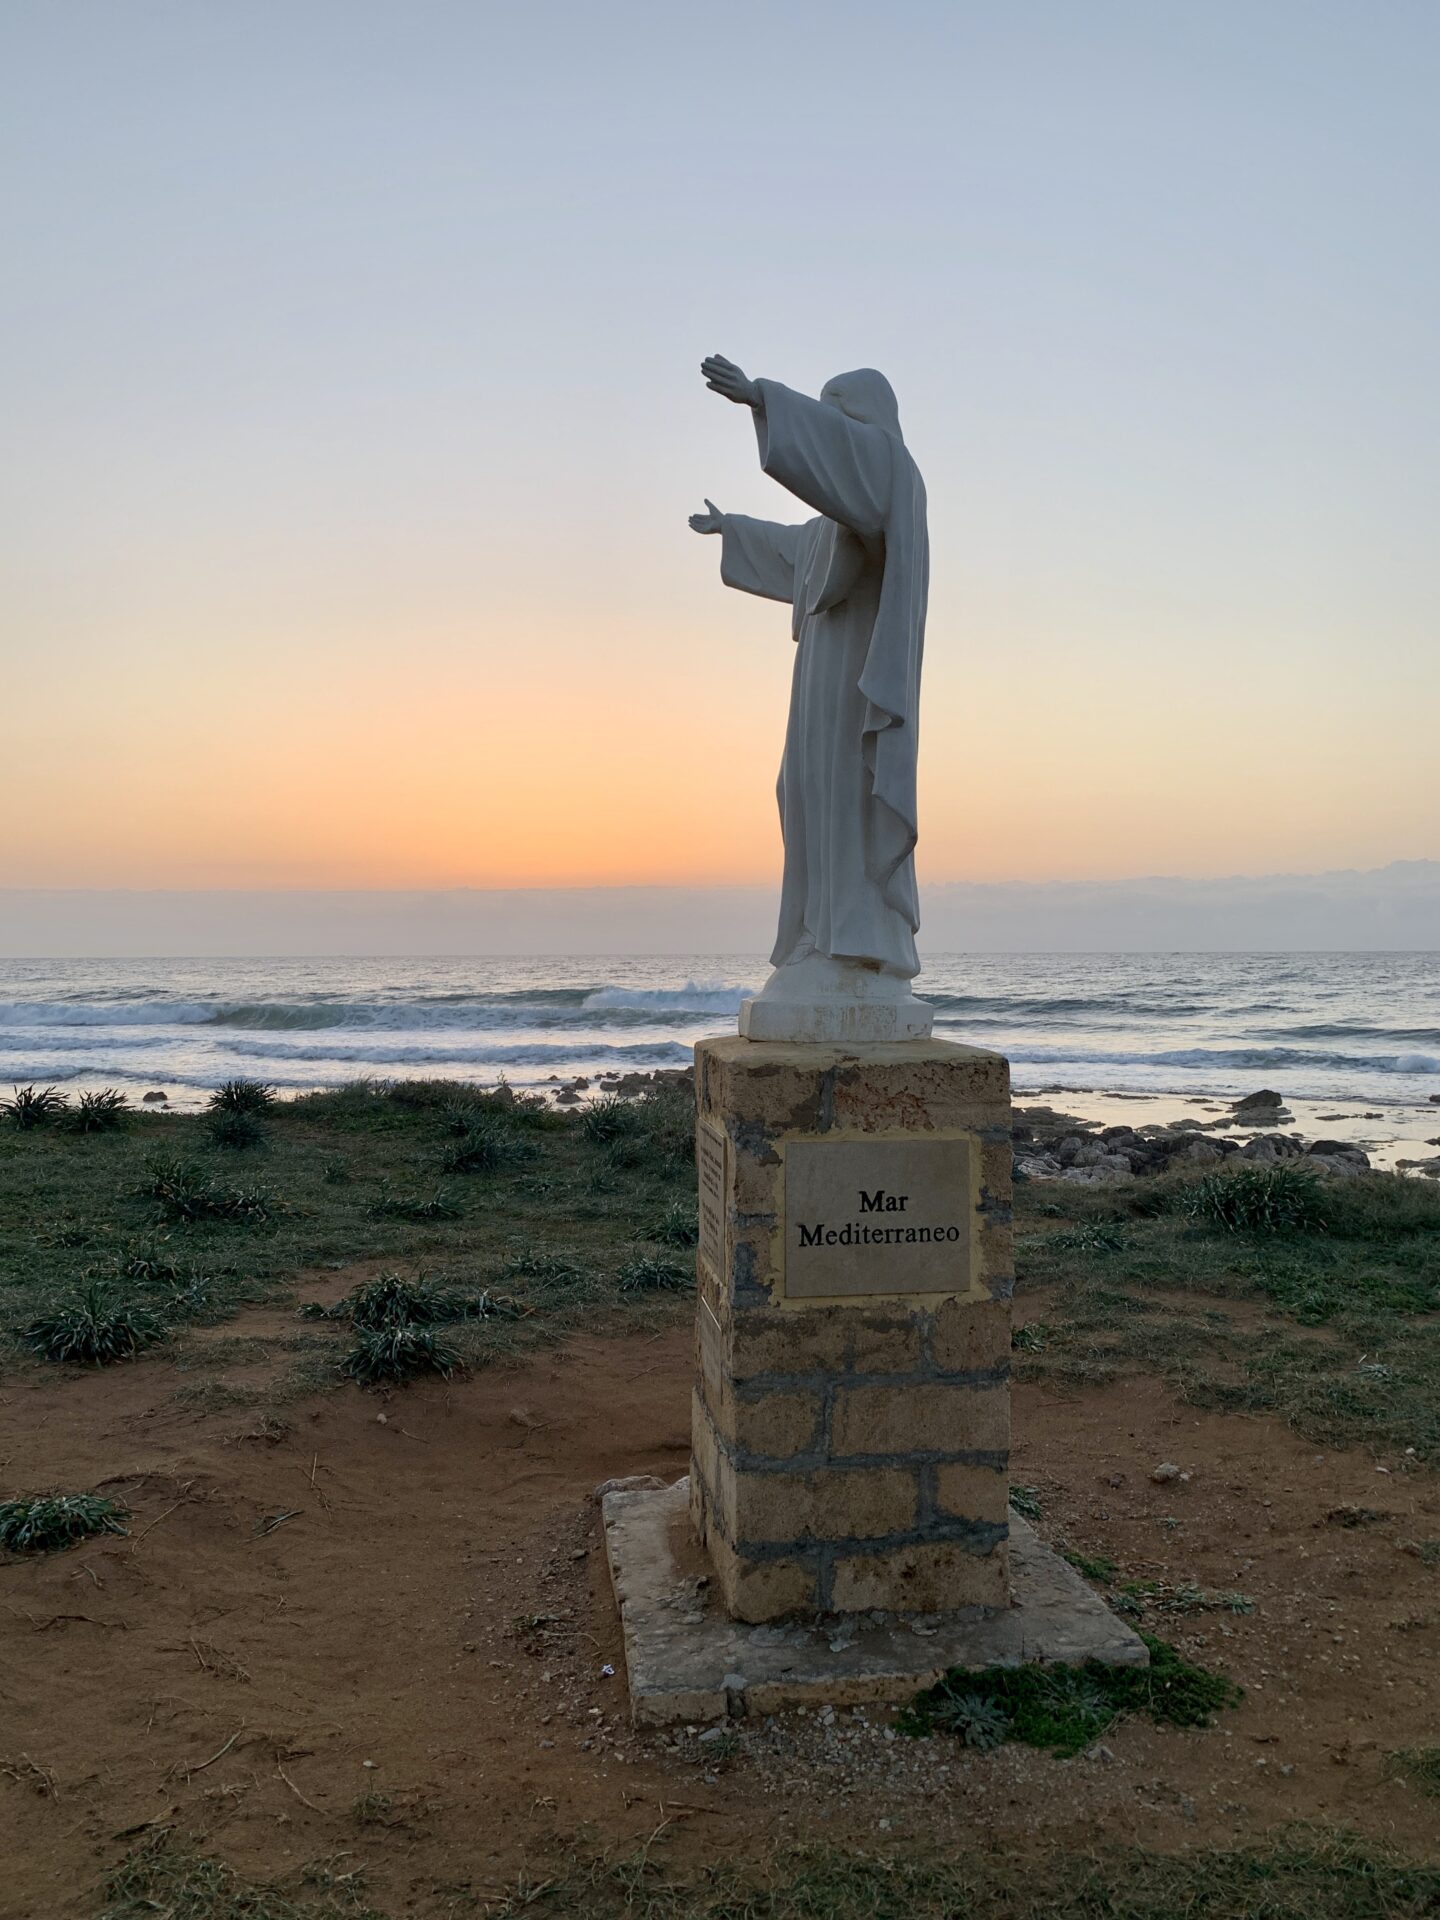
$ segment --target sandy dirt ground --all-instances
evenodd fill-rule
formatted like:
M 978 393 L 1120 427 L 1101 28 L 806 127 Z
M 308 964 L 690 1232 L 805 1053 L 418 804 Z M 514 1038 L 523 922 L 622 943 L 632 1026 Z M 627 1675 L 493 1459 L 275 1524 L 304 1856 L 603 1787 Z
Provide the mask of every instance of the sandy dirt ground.
M 1017 1388 L 1015 1480 L 1039 1490 L 1042 1535 L 1115 1560 L 1125 1576 L 1244 1592 L 1254 1612 L 1195 1614 L 1155 1625 L 1186 1652 L 1243 1682 L 1247 1699 L 1206 1733 L 1122 1723 L 1093 1755 L 1064 1763 L 1020 1746 L 972 1755 L 952 1741 L 896 1738 L 885 1713 L 789 1716 L 723 1741 L 632 1732 L 593 1489 L 610 1475 L 687 1469 L 689 1337 L 684 1328 L 654 1338 L 582 1338 L 525 1363 L 381 1397 L 349 1387 L 266 1412 L 233 1405 L 201 1415 L 177 1402 L 173 1363 L 156 1357 L 89 1376 L 13 1375 L 0 1390 L 0 1485 L 105 1489 L 131 1506 L 131 1535 L 0 1566 L 0 1913 L 10 1919 L 95 1914 L 105 1872 L 141 1835 L 169 1826 L 257 1877 L 323 1858 L 337 1874 L 364 1866 L 368 1899 L 386 1913 L 442 1913 L 467 1896 L 483 1900 L 561 1843 L 619 1847 L 666 1828 L 667 1844 L 696 1859 L 804 1835 L 886 1847 L 994 1841 L 1010 1846 L 1106 1836 L 1174 1849 L 1260 1836 L 1296 1819 L 1342 1824 L 1416 1854 L 1434 1850 L 1440 1805 L 1392 1774 L 1386 1751 L 1433 1741 L 1440 1718 L 1440 1573 L 1411 1548 L 1440 1535 L 1440 1484 L 1404 1458 L 1324 1453 L 1268 1421 L 1195 1412 L 1151 1379 L 1077 1394 Z M 263 1309 L 215 1331 L 215 1339 L 294 1328 L 287 1309 Z M 249 1346 L 219 1380 L 263 1387 L 267 1363 Z M 328 1274 L 304 1296 L 334 1299 L 356 1276 Z M 1161 1460 L 1191 1476 L 1163 1486 L 1150 1478 Z

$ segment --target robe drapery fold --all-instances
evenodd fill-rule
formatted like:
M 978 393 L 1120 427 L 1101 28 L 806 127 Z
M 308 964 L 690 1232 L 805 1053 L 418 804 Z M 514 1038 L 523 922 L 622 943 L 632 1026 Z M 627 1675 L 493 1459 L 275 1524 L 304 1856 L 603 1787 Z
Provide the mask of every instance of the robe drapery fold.
M 814 952 L 876 966 L 909 980 L 920 968 L 914 938 L 919 919 L 914 868 L 918 702 L 928 582 L 925 486 L 901 436 L 892 392 L 880 375 L 864 372 L 842 376 L 825 389 L 835 402 L 813 400 L 769 379 L 757 382 L 764 404 L 754 413 L 762 469 L 821 516 L 795 526 L 724 514 L 721 580 L 743 591 L 790 603 L 797 647 L 786 747 L 777 790 L 785 849 L 780 925 L 772 962 L 778 967 Z

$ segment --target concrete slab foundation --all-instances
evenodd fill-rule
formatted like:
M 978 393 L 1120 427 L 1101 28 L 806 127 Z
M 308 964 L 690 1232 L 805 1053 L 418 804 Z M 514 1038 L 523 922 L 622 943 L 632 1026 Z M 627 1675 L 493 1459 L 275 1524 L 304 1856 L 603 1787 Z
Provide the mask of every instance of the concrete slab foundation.
M 1145 1665 L 1149 1659 L 1143 1643 L 1017 1515 L 1010 1518 L 1011 1605 L 921 1615 L 877 1612 L 751 1624 L 729 1618 L 690 1536 L 688 1479 L 665 1489 L 610 1492 L 602 1504 L 607 1555 L 621 1614 L 632 1718 L 640 1726 L 772 1712 L 800 1705 L 900 1702 L 939 1679 L 947 1668 L 1031 1663 Z

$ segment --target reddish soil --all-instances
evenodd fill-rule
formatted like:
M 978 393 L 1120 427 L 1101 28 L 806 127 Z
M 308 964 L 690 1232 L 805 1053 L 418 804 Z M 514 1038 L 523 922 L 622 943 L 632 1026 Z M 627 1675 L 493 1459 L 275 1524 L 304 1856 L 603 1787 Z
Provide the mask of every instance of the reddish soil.
M 337 1873 L 364 1866 L 368 1896 L 383 1911 L 431 1913 L 464 1892 L 483 1897 L 582 1829 L 606 1848 L 645 1838 L 667 1819 L 669 1845 L 695 1857 L 812 1833 L 889 1847 L 1003 1834 L 1005 1844 L 1113 1837 L 1166 1847 L 1224 1843 L 1304 1819 L 1343 1824 L 1418 1854 L 1434 1847 L 1440 1809 L 1386 1768 L 1385 1751 L 1433 1741 L 1440 1718 L 1440 1576 L 1404 1544 L 1440 1536 L 1440 1485 L 1401 1459 L 1327 1453 L 1269 1422 L 1195 1413 L 1153 1380 L 1076 1395 L 1017 1389 L 1015 1480 L 1041 1490 L 1043 1535 L 1113 1557 L 1125 1575 L 1245 1592 L 1255 1612 L 1182 1616 L 1154 1628 L 1246 1685 L 1245 1703 L 1204 1734 L 1122 1723 L 1096 1756 L 1063 1763 L 1018 1746 L 972 1755 L 953 1742 L 886 1739 L 882 1715 L 798 1716 L 719 1745 L 632 1732 L 592 1489 L 608 1475 L 686 1470 L 689 1334 L 655 1338 L 582 1339 L 523 1365 L 381 1397 L 346 1388 L 278 1410 L 197 1415 L 175 1404 L 176 1372 L 162 1357 L 83 1377 L 13 1376 L 0 1396 L 0 1485 L 110 1490 L 133 1508 L 132 1535 L 0 1567 L 0 1915 L 93 1916 L 105 1872 L 141 1834 L 169 1825 L 257 1877 L 327 1857 Z M 264 1336 L 294 1322 L 275 1312 L 248 1315 L 221 1332 Z M 1149 1475 L 1170 1460 L 1192 1477 L 1162 1487 Z M 228 1376 L 251 1385 L 265 1369 L 250 1358 Z

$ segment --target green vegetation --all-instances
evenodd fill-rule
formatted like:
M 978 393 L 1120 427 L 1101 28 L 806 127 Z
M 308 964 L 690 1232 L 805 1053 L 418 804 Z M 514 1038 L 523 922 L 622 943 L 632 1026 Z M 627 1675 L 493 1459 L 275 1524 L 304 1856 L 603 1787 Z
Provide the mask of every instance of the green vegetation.
M 78 1134 L 90 1134 L 115 1131 L 124 1128 L 132 1111 L 124 1093 L 112 1088 L 97 1091 L 81 1093 L 73 1106 L 67 1106 L 59 1117 L 59 1122 L 66 1130 Z
M 1009 1488 L 1008 1503 L 1011 1510 L 1028 1520 L 1035 1521 L 1041 1517 L 1042 1503 L 1039 1489 L 1032 1486 L 1014 1484 Z
M 663 1838 L 621 1855 L 582 1855 L 530 1865 L 509 1888 L 492 1894 L 474 1910 L 496 1920 L 790 1920 L 1091 1920 L 1310 1920 L 1429 1920 L 1440 1897 L 1440 1867 L 1414 1863 L 1340 1833 L 1299 1832 L 1268 1845 L 1162 1853 L 1135 1847 L 979 1850 L 959 1855 L 873 1853 L 822 1846 L 787 1847 L 757 1859 L 729 1847 L 726 1858 L 686 1869 L 667 1857 Z M 164 1834 L 143 1841 L 110 1876 L 104 1920 L 341 1920 L 387 1920 L 367 1900 L 349 1854 L 350 1876 L 339 1883 L 324 1861 L 302 1868 L 285 1884 L 258 1884 Z M 366 1795 L 355 1804 L 361 1824 L 384 1823 Z
M 1283 1165 L 1160 1177 L 1122 1187 L 1087 1189 L 1033 1181 L 1016 1190 L 1019 1327 L 1014 1342 L 1016 1376 L 1091 1385 L 1143 1370 L 1161 1373 L 1193 1404 L 1225 1410 L 1275 1413 L 1320 1444 L 1413 1448 L 1425 1460 L 1440 1454 L 1440 1189 L 1382 1174 L 1326 1182 Z M 1235 1310 L 1264 1308 L 1264 1322 Z
M 1327 1197 L 1316 1173 L 1283 1162 L 1270 1165 L 1248 1164 L 1203 1176 L 1184 1191 L 1185 1210 L 1192 1219 L 1219 1226 L 1232 1233 L 1268 1234 L 1324 1231 L 1328 1214 Z
M 236 1078 L 225 1082 L 211 1094 L 207 1109 L 213 1114 L 226 1114 L 256 1117 L 266 1114 L 276 1105 L 275 1090 L 265 1083 L 252 1079 Z
M 128 1512 L 122 1505 L 106 1497 L 93 1494 L 48 1494 L 21 1496 L 0 1503 L 0 1548 L 15 1553 L 56 1552 L 99 1534 L 125 1535 Z
M 302 1274 L 361 1263 L 380 1276 L 321 1317 L 382 1327 L 441 1326 L 440 1360 L 473 1367 L 585 1324 L 616 1328 L 669 1324 L 690 1285 L 695 1212 L 690 1093 L 669 1086 L 627 1104 L 623 1121 L 592 1139 L 581 1112 L 567 1114 L 503 1088 L 487 1092 L 446 1082 L 359 1083 L 289 1101 L 257 1100 L 250 1082 L 231 1083 L 202 1115 L 136 1110 L 127 1128 L 81 1138 L 49 1122 L 0 1125 L 0 1345 L 94 1363 L 136 1352 L 195 1319 L 222 1320 L 242 1305 L 285 1297 Z M 270 1349 L 294 1356 L 284 1391 L 312 1390 L 335 1377 L 335 1347 L 321 1327 L 270 1339 Z M 265 1185 L 233 1178 L 233 1154 L 207 1151 L 219 1137 L 245 1139 L 264 1114 Z M 423 1346 L 407 1340 L 393 1356 L 369 1342 L 353 1368 L 367 1378 L 413 1356 L 432 1366 Z M 165 1353 L 186 1370 L 223 1364 L 225 1342 L 208 1342 L 202 1352 L 182 1340 Z M 446 1154 L 481 1140 L 490 1166 L 473 1175 L 446 1173 Z
M 433 1326 L 404 1323 L 357 1327 L 354 1343 L 341 1361 L 341 1371 L 363 1386 L 398 1385 L 417 1375 L 431 1371 L 447 1377 L 463 1368 L 464 1361 L 457 1347 Z
M 21 1131 L 30 1131 L 54 1124 L 65 1111 L 68 1102 L 53 1085 L 39 1090 L 33 1085 L 12 1088 L 12 1099 L 0 1104 L 0 1109 L 10 1125 Z
M 206 1128 L 207 1138 L 212 1146 L 226 1149 L 241 1150 L 265 1146 L 269 1133 L 254 1112 L 227 1108 L 218 1108 L 209 1115 Z
M 152 1216 L 158 1224 L 192 1224 L 217 1220 L 228 1223 L 263 1224 L 270 1220 L 278 1205 L 267 1188 L 230 1185 L 216 1179 L 208 1169 L 197 1163 L 162 1157 L 149 1163 L 136 1193 L 155 1202 Z
M 147 1307 L 118 1298 L 104 1278 L 92 1275 L 85 1278 L 69 1293 L 58 1295 L 48 1308 L 25 1326 L 22 1338 L 36 1353 L 49 1360 L 97 1367 L 123 1360 L 166 1338 L 166 1327 L 160 1318 Z
M 1090 1661 L 1077 1669 L 1029 1665 L 1014 1668 L 952 1669 L 939 1683 L 919 1694 L 900 1718 L 901 1730 L 918 1736 L 953 1730 L 969 1740 L 967 1729 L 978 1726 L 992 1730 L 997 1717 L 1004 1727 L 1000 1739 L 1016 1740 L 1068 1758 L 1084 1749 L 1124 1715 L 1143 1713 L 1156 1722 L 1183 1727 L 1206 1727 L 1216 1711 L 1239 1702 L 1243 1692 L 1231 1681 L 1188 1662 L 1166 1642 L 1142 1634 L 1151 1659 L 1148 1667 L 1113 1667 Z
M 1390 1753 L 1387 1757 L 1392 1772 L 1420 1788 L 1425 1793 L 1432 1796 L 1440 1796 L 1440 1746 L 1432 1746 L 1398 1750 Z

